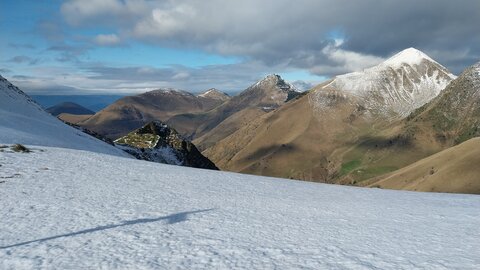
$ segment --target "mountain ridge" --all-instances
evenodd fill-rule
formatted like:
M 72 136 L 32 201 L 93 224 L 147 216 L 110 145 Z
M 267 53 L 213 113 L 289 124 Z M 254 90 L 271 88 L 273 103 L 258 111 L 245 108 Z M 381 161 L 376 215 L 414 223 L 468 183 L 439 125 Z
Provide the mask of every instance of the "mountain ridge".
M 58 119 L 47 112 L 24 92 L 0 75 L 0 116 L 0 142 L 8 144 L 21 144 L 37 146 L 38 145 L 56 147 L 61 147 L 80 150 L 84 150 L 118 156 L 125 157 L 132 157 L 122 151 L 80 131 L 73 128 L 65 124 Z
M 134 96 L 123 97 L 86 120 L 78 123 L 80 125 L 115 140 L 131 131 L 140 127 L 151 121 L 156 120 L 166 121 L 170 118 L 178 114 L 189 113 L 201 113 L 213 109 L 226 101 L 217 98 L 203 97 L 199 97 L 185 91 L 172 88 L 164 88 L 147 92 Z
M 362 90 L 359 85 L 351 84 L 366 95 L 352 94 L 352 89 L 343 89 L 338 86 L 332 86 L 336 79 L 342 79 L 342 75 L 318 85 L 307 93 L 279 108 L 252 121 L 218 142 L 204 149 L 203 153 L 224 170 L 261 175 L 334 183 L 350 172 L 356 161 L 355 157 L 344 159 L 346 153 L 359 142 L 374 136 L 403 118 L 406 113 L 414 110 L 418 106 L 410 106 L 404 111 L 394 111 L 395 107 L 388 111 L 380 110 L 389 105 L 382 97 L 381 93 L 385 93 L 384 84 L 397 92 L 408 92 L 398 74 L 411 74 L 418 78 L 431 76 L 435 79 L 425 98 L 418 99 L 425 103 L 435 97 L 443 85 L 452 78 L 449 72 L 443 72 L 444 67 L 422 59 L 419 67 L 417 59 L 413 59 L 407 66 L 402 62 L 400 68 L 396 70 L 381 64 L 363 72 L 349 73 L 357 77 L 361 74 L 366 74 L 367 88 Z M 409 80 L 409 84 L 418 83 L 408 89 L 418 91 L 421 80 Z M 413 54 L 417 51 L 407 49 L 403 54 Z M 403 105 L 411 100 L 406 99 L 394 106 Z M 437 75 L 442 79 L 437 83 L 436 79 Z M 377 76 L 372 80 L 373 71 Z M 380 174 L 382 171 L 367 173 Z

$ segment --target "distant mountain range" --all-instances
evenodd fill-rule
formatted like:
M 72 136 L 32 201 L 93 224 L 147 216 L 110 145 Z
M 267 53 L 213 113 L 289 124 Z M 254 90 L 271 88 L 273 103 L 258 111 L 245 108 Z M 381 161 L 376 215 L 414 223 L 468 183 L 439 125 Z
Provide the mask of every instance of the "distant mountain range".
M 343 165 L 344 153 L 359 141 L 380 131 L 419 106 L 435 97 L 454 77 L 443 67 L 419 51 L 412 49 L 407 49 L 375 67 L 362 71 L 339 76 L 315 87 L 301 98 L 283 106 L 277 110 L 251 122 L 231 135 L 205 150 L 205 155 L 209 157 L 222 169 L 250 173 L 324 182 L 335 182 L 348 171 L 349 166 Z M 428 85 L 423 94 L 421 85 Z
M 277 75 L 269 75 L 249 87 L 237 95 L 231 97 L 216 89 L 210 89 L 196 95 L 177 89 L 161 89 L 134 96 L 123 97 L 95 114 L 82 117 L 66 112 L 75 105 L 63 104 L 50 109 L 53 113 L 62 112 L 59 117 L 94 133 L 112 139 L 124 150 L 141 159 L 173 164 L 230 171 L 311 181 L 374 187 L 427 191 L 480 193 L 479 184 L 480 167 L 476 166 L 475 150 L 480 134 L 480 63 L 468 68 L 458 77 L 424 53 L 410 47 L 376 66 L 360 71 L 338 76 L 303 92 Z
M 361 185 L 363 181 L 400 169 L 418 160 L 478 135 L 478 103 L 473 97 L 479 87 L 477 66 L 467 69 L 458 79 L 442 66 L 418 50 L 407 49 L 377 66 L 363 71 L 339 76 L 315 87 L 305 95 L 249 123 L 230 135 L 206 148 L 203 153 L 224 170 L 255 174 L 333 183 Z M 478 179 L 461 180 L 464 184 Z M 469 192 L 470 188 L 464 187 L 463 192 Z M 396 187 L 391 184 L 384 187 Z
M 59 104 L 65 102 L 71 102 L 76 103 L 92 111 L 97 112 L 103 109 L 117 100 L 125 96 L 126 95 L 38 95 L 32 94 L 31 97 L 34 100 L 44 108 L 48 108 Z
M 211 89 L 202 94 L 196 96 L 183 90 L 173 89 L 161 89 L 148 92 L 135 96 L 129 96 L 121 98 L 85 121 L 76 123 L 112 139 L 116 139 L 127 134 L 129 132 L 142 126 L 151 121 L 157 120 L 166 121 L 173 116 L 186 113 L 202 113 L 217 107 L 229 98 L 227 95 Z
M 22 91 L 0 76 L 0 134 L 0 142 L 10 144 L 22 144 L 48 146 L 75 149 L 126 157 L 135 157 L 139 159 L 168 164 L 208 169 L 219 170 L 216 166 L 199 152 L 195 146 L 166 125 L 158 122 L 153 122 L 138 130 L 132 132 L 116 144 L 110 140 L 97 133 L 76 125 L 66 125 L 52 115 L 65 112 L 76 113 L 91 112 L 74 103 L 63 103 L 50 109 L 51 114 L 46 111 Z M 148 147 L 141 144 L 146 137 L 153 138 Z M 128 139 L 135 136 L 137 145 Z

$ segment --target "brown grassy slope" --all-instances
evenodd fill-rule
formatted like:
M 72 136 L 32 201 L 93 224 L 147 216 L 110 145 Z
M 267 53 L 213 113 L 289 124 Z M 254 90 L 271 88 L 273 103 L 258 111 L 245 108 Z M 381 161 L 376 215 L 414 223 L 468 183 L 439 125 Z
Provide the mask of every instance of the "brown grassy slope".
M 252 107 L 254 108 L 246 108 L 235 113 L 224 120 L 219 124 L 200 137 L 193 141 L 195 144 L 199 145 L 200 149 L 205 149 L 213 145 L 222 139 L 233 133 L 249 123 L 253 120 L 259 118 L 267 112 L 259 108 Z
M 318 93 L 314 89 L 312 92 L 275 110 L 252 122 L 204 151 L 205 155 L 215 162 L 221 169 L 254 174 L 283 177 L 314 181 L 330 182 L 338 166 L 338 161 L 329 158 L 332 153 L 341 149 L 345 150 L 350 147 L 350 142 L 357 140 L 360 134 L 368 134 L 377 128 L 369 124 L 368 118 L 364 114 L 364 109 L 356 103 L 354 97 L 346 97 L 342 94 L 331 90 Z M 319 95 L 325 106 L 325 111 L 317 111 L 314 105 L 318 101 Z
M 290 100 L 301 94 L 296 91 L 278 75 L 269 75 L 262 80 L 254 84 L 236 96 L 214 109 L 205 113 L 200 114 L 180 115 L 171 118 L 167 123 L 179 130 L 187 131 L 192 137 L 196 138 L 195 143 L 201 149 L 205 149 L 219 140 L 229 135 L 245 123 L 253 120 L 268 111 L 270 111 L 281 106 Z M 220 127 L 215 129 L 218 125 Z
M 57 116 L 57 117 L 63 121 L 73 124 L 76 124 L 82 121 L 84 121 L 93 116 L 94 115 L 78 115 L 66 113 L 61 113 L 61 114 Z
M 459 145 L 449 148 L 438 153 L 416 162 L 406 167 L 383 176 L 378 177 L 364 182 L 363 185 L 392 189 L 397 189 L 417 191 L 442 192 L 465 193 L 480 194 L 480 138 L 473 138 Z
M 188 93 L 179 91 L 171 91 L 155 90 L 139 95 L 122 98 L 96 114 L 87 120 L 78 124 L 110 138 L 117 138 L 122 136 L 135 129 L 140 127 L 153 120 L 160 120 L 165 121 L 177 114 L 190 113 L 201 113 L 212 109 L 224 102 L 222 100 L 198 97 Z

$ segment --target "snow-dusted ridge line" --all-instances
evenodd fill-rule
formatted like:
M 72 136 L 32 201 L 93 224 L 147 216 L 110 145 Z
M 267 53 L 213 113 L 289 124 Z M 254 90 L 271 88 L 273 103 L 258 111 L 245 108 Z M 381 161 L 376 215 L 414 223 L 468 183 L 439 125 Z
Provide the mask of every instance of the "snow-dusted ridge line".
M 480 215 L 480 196 L 395 191 L 327 185 L 180 167 L 127 159 L 85 151 L 33 146 L 33 152 L 28 154 L 0 152 L 1 171 L 0 202 L 0 269 L 170 269 L 174 268 L 195 269 L 393 269 L 476 269 L 480 267 Z
M 439 64 L 424 53 L 413 48 L 409 48 L 399 53 L 382 63 L 370 68 L 360 71 L 337 76 L 328 84 L 318 89 L 311 98 L 314 108 L 319 112 L 325 109 L 323 99 L 324 93 L 320 90 L 335 90 L 340 94 L 353 96 L 367 109 L 375 114 L 382 115 L 396 119 L 408 116 L 412 111 L 425 104 L 437 96 L 456 76 L 452 74 L 444 67 Z
M 302 92 L 302 91 L 292 84 L 284 80 L 280 75 L 276 74 L 269 74 L 262 79 L 252 85 L 248 88 L 246 89 L 249 89 L 262 86 L 262 85 L 267 84 L 274 82 L 276 83 L 277 87 L 278 87 L 283 90 L 285 90 L 297 92 Z
M 479 62 L 475 64 L 474 67 L 476 70 L 479 76 L 480 76 L 480 62 Z
M 225 100 L 229 99 L 231 97 L 229 95 L 215 88 L 211 88 L 201 93 L 197 94 L 197 97 L 210 98 L 216 99 Z
M 89 135 L 65 124 L 44 110 L 27 95 L 4 78 L 0 76 L 0 144 L 13 144 L 17 143 L 44 146 L 60 147 L 90 151 L 126 157 L 130 157 L 128 154 Z
M 172 94 L 188 96 L 194 96 L 193 94 L 187 91 L 181 89 L 171 88 L 161 88 L 149 91 L 148 91 L 142 94 L 154 95 L 163 94 Z
M 213 94 L 220 93 L 220 91 L 216 90 L 218 89 L 212 88 L 210 89 L 209 89 L 206 91 L 198 95 L 198 96 L 203 97 L 205 97 L 209 95 L 209 94 Z

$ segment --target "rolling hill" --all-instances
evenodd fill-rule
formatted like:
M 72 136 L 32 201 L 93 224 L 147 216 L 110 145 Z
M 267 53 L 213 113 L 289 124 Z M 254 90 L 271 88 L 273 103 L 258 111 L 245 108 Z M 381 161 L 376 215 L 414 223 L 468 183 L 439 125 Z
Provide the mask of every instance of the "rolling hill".
M 480 138 L 474 138 L 456 146 L 447 149 L 391 173 L 374 178 L 361 183 L 362 186 L 366 186 L 383 188 L 430 192 L 466 193 L 473 194 L 480 194 L 480 154 Z
M 72 102 L 64 102 L 48 108 L 45 110 L 55 116 L 59 116 L 60 114 L 65 113 L 75 115 L 92 115 L 96 113 L 76 103 Z

